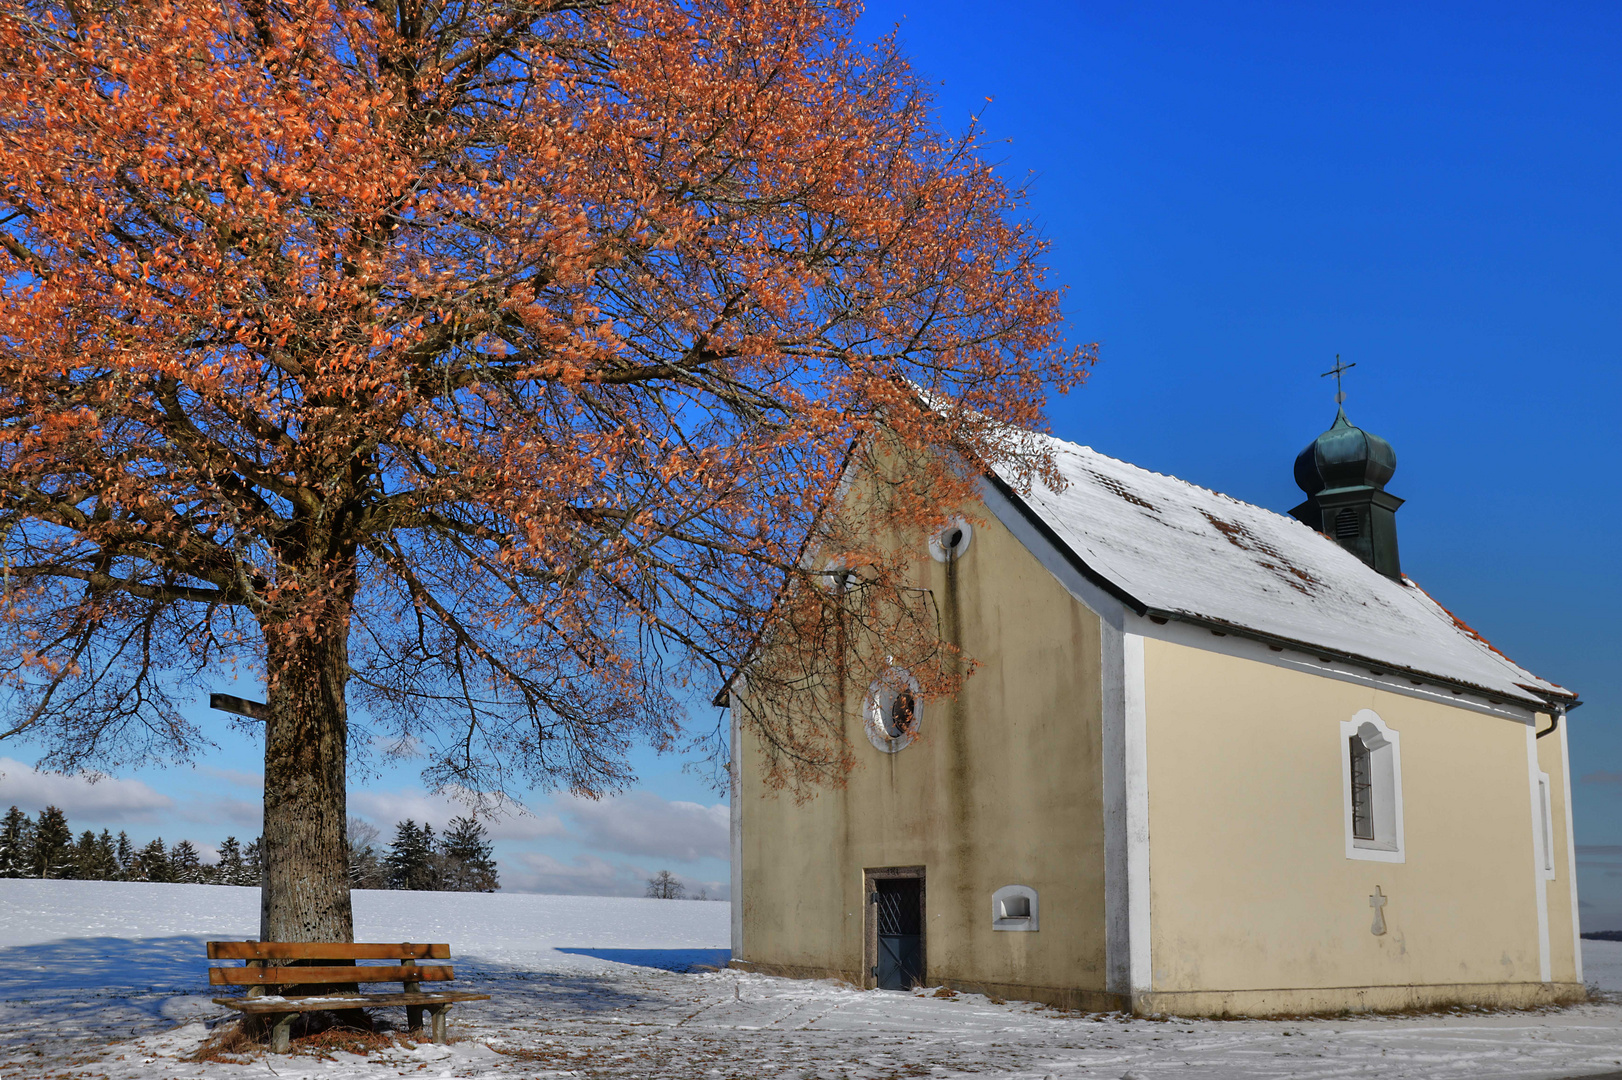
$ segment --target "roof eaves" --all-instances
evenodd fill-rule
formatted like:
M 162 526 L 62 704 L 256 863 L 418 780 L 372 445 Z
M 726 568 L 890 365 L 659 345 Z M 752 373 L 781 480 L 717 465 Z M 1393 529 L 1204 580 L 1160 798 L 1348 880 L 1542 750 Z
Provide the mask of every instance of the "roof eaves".
M 1574 707 L 1575 693 L 1565 697 L 1519 683 L 1513 684 L 1527 693 L 1525 697 L 1507 694 L 1502 691 L 1408 667 L 1258 630 L 1224 620 L 1185 611 L 1151 609 L 1144 613 L 1155 622 L 1177 621 L 1201 627 L 1220 634 L 1228 634 L 1260 642 L 1275 648 L 1287 649 L 1312 655 L 1324 660 L 1361 667 L 1375 675 L 1399 675 L 1417 683 L 1427 683 L 1458 693 L 1468 693 L 1485 698 L 1491 704 L 1498 704 L 1501 699 L 1513 700 L 1519 704 L 1545 707 L 1556 704 L 1567 709 Z

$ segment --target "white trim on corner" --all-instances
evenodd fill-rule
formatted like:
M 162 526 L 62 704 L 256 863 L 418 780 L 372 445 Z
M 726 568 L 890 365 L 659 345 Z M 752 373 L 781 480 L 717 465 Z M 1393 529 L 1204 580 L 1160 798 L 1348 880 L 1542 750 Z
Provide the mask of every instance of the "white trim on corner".
M 1129 984 L 1133 995 L 1152 990 L 1150 849 L 1144 638 L 1138 634 L 1123 634 L 1124 740 L 1126 812 L 1127 898 L 1130 915 Z
M 1389 728 L 1378 714 L 1369 709 L 1358 710 L 1351 719 L 1339 723 L 1338 758 L 1343 784 L 1343 810 L 1345 857 L 1349 859 L 1393 863 L 1405 863 L 1404 809 L 1401 764 L 1400 734 Z M 1371 840 L 1355 838 L 1353 829 L 1352 786 L 1349 752 L 1351 738 L 1367 725 L 1372 725 L 1378 732 L 1380 746 L 1373 749 L 1373 806 L 1377 839 Z
M 1539 778 L 1545 776 L 1538 767 L 1535 730 L 1536 724 L 1534 719 L 1526 724 L 1526 737 L 1530 818 L 1532 834 L 1531 853 L 1538 926 L 1538 939 L 1541 982 L 1551 982 L 1550 934 L 1547 901 L 1547 886 L 1548 878 L 1545 874 L 1541 840 L 1543 807 L 1539 792 Z
M 729 794 L 730 912 L 730 954 L 732 959 L 741 959 L 743 954 L 743 884 L 742 851 L 741 747 L 740 743 L 741 725 L 737 708 L 732 706 L 729 710 L 730 731 Z
M 1575 979 L 1577 983 L 1584 983 L 1579 899 L 1576 866 L 1570 773 L 1566 734 L 1566 726 L 1563 722 L 1559 731 L 1565 826 L 1565 841 L 1567 857 L 1567 880 L 1570 899 Z

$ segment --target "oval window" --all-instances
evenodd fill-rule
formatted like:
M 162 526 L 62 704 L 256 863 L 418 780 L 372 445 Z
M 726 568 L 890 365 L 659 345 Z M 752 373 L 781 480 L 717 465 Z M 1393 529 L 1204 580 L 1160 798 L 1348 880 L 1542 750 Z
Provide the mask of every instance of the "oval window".
M 864 704 L 863 712 L 866 731 L 870 741 L 876 748 L 889 753 L 897 752 L 907 746 L 919 733 L 922 711 L 918 681 L 902 668 L 889 668 L 870 685 Z

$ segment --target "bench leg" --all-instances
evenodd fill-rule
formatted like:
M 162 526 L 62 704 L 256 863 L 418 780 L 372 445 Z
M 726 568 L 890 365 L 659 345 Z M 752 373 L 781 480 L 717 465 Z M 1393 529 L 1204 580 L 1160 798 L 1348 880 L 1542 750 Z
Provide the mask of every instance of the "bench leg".
M 449 1004 L 441 1004 L 431 1007 L 432 1039 L 435 1044 L 444 1044 L 448 1042 L 446 1028 Z
M 410 1035 L 420 1037 L 423 1021 L 423 1006 L 408 1005 L 406 1010 L 407 1014 L 407 1028 Z
M 293 1021 L 297 1018 L 297 1013 L 274 1014 L 270 1037 L 270 1052 L 278 1054 L 288 1053 L 290 1046 L 290 1031 Z

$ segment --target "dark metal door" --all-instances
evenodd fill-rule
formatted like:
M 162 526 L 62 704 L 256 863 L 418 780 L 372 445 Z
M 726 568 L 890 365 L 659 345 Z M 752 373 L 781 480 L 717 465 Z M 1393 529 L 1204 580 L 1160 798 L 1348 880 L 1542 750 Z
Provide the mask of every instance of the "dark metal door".
M 876 880 L 874 898 L 877 910 L 877 985 L 884 989 L 904 990 L 923 983 L 923 940 L 921 880 L 916 877 Z

